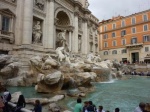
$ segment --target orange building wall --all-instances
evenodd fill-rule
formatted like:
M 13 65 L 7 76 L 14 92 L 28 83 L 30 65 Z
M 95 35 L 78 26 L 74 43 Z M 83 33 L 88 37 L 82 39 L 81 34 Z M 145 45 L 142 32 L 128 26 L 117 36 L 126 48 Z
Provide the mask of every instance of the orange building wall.
M 118 20 L 109 22 L 105 24 L 100 25 L 101 27 L 102 25 L 102 30 L 101 32 L 99 27 L 100 34 L 102 34 L 102 40 L 100 44 L 102 44 L 102 46 L 101 50 L 105 50 L 112 49 L 116 48 L 125 47 L 125 45 L 121 45 L 122 39 L 125 38 L 126 40 L 126 45 L 131 44 L 131 38 L 133 37 L 137 37 L 137 41 L 139 41 L 136 43 L 143 43 L 143 35 L 148 34 L 150 35 L 150 11 L 146 12 L 132 15 Z M 131 23 L 132 16 L 133 17 L 137 18 L 136 19 L 136 23 L 134 23 L 138 25 L 133 26 Z M 143 22 L 143 15 L 146 14 L 148 15 L 148 22 Z M 143 26 L 144 24 L 148 24 L 148 31 L 144 32 L 143 30 Z M 121 37 L 121 32 L 122 30 L 126 30 L 126 35 L 123 37 Z M 111 32 L 112 28 L 112 24 L 115 23 L 116 23 L 116 30 L 112 31 Z M 125 20 L 125 26 L 123 29 L 121 26 L 121 21 L 124 20 Z M 112 41 L 115 40 L 117 41 L 117 46 L 112 46 Z M 132 34 L 132 31 L 131 33 L 133 27 L 136 27 L 136 33 L 134 34 Z M 103 39 L 103 35 L 106 34 L 108 34 L 108 39 Z M 104 48 L 104 42 L 108 42 L 108 47 L 106 48 Z M 116 32 L 116 37 L 112 37 L 112 32 Z M 104 30 L 104 26 L 106 25 L 107 26 L 107 30 L 105 34 Z M 143 44 L 149 44 L 150 46 L 150 42 L 146 42 Z M 130 25 L 132 26 L 129 26 Z

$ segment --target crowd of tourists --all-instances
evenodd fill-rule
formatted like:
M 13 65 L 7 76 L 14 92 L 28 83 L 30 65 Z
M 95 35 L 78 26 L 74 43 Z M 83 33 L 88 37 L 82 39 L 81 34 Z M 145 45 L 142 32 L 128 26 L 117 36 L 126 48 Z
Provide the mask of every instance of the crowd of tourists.
M 26 106 L 26 102 L 24 96 L 22 94 L 20 95 L 16 104 L 16 107 L 11 107 L 11 110 L 10 107 L 8 104 L 8 102 L 12 101 L 11 100 L 11 96 L 10 92 L 6 89 L 5 89 L 1 97 L 0 98 L 0 112 L 21 112 L 21 109 L 25 107 Z M 34 108 L 29 110 L 33 111 L 31 112 L 42 112 L 42 107 L 39 100 L 35 100 Z
M 82 101 L 80 97 L 79 99 L 78 97 L 77 102 L 74 108 L 74 112 L 113 112 L 111 111 L 116 112 L 121 112 L 120 108 L 115 108 L 115 109 L 110 111 L 108 110 L 105 111 L 103 108 L 103 106 L 98 106 L 98 108 L 94 105 L 92 101 L 85 101 L 83 106 L 82 104 Z M 145 110 L 145 103 L 143 103 L 141 102 L 138 107 L 135 108 L 134 112 L 149 112 Z

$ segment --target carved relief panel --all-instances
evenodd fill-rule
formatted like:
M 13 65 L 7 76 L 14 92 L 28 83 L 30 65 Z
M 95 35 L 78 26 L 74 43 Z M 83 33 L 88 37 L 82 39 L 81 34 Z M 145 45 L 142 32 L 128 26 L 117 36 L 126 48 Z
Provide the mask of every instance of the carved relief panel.
M 45 7 L 46 0 L 34 0 L 34 7 L 38 8 L 40 10 L 44 11 Z

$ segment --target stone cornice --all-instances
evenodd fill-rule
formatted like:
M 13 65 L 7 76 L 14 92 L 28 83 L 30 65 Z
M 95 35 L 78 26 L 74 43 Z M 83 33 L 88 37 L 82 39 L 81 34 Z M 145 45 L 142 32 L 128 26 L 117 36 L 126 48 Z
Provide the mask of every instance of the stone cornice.
M 56 29 L 60 30 L 64 30 L 73 31 L 74 29 L 74 27 L 72 26 L 62 26 L 56 25 Z
M 33 12 L 35 14 L 39 15 L 43 17 L 46 17 L 46 13 L 34 7 Z
M 0 0 L 1 1 L 9 4 L 16 7 L 17 6 L 16 4 L 17 0 L 16 2 L 12 2 L 5 0 Z

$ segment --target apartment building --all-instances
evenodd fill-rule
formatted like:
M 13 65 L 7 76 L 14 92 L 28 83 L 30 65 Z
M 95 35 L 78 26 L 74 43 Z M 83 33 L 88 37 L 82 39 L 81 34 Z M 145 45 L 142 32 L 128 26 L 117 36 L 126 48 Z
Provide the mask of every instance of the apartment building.
M 100 53 L 101 57 L 103 60 L 106 59 L 114 60 L 115 59 L 119 61 L 127 62 L 128 61 L 132 63 L 145 61 L 149 61 L 150 59 L 150 15 L 150 10 L 148 10 L 141 12 L 137 13 L 124 17 L 123 16 L 113 17 L 113 18 L 108 20 L 104 20 L 101 22 L 99 24 L 100 40 L 99 38 L 100 48 Z

